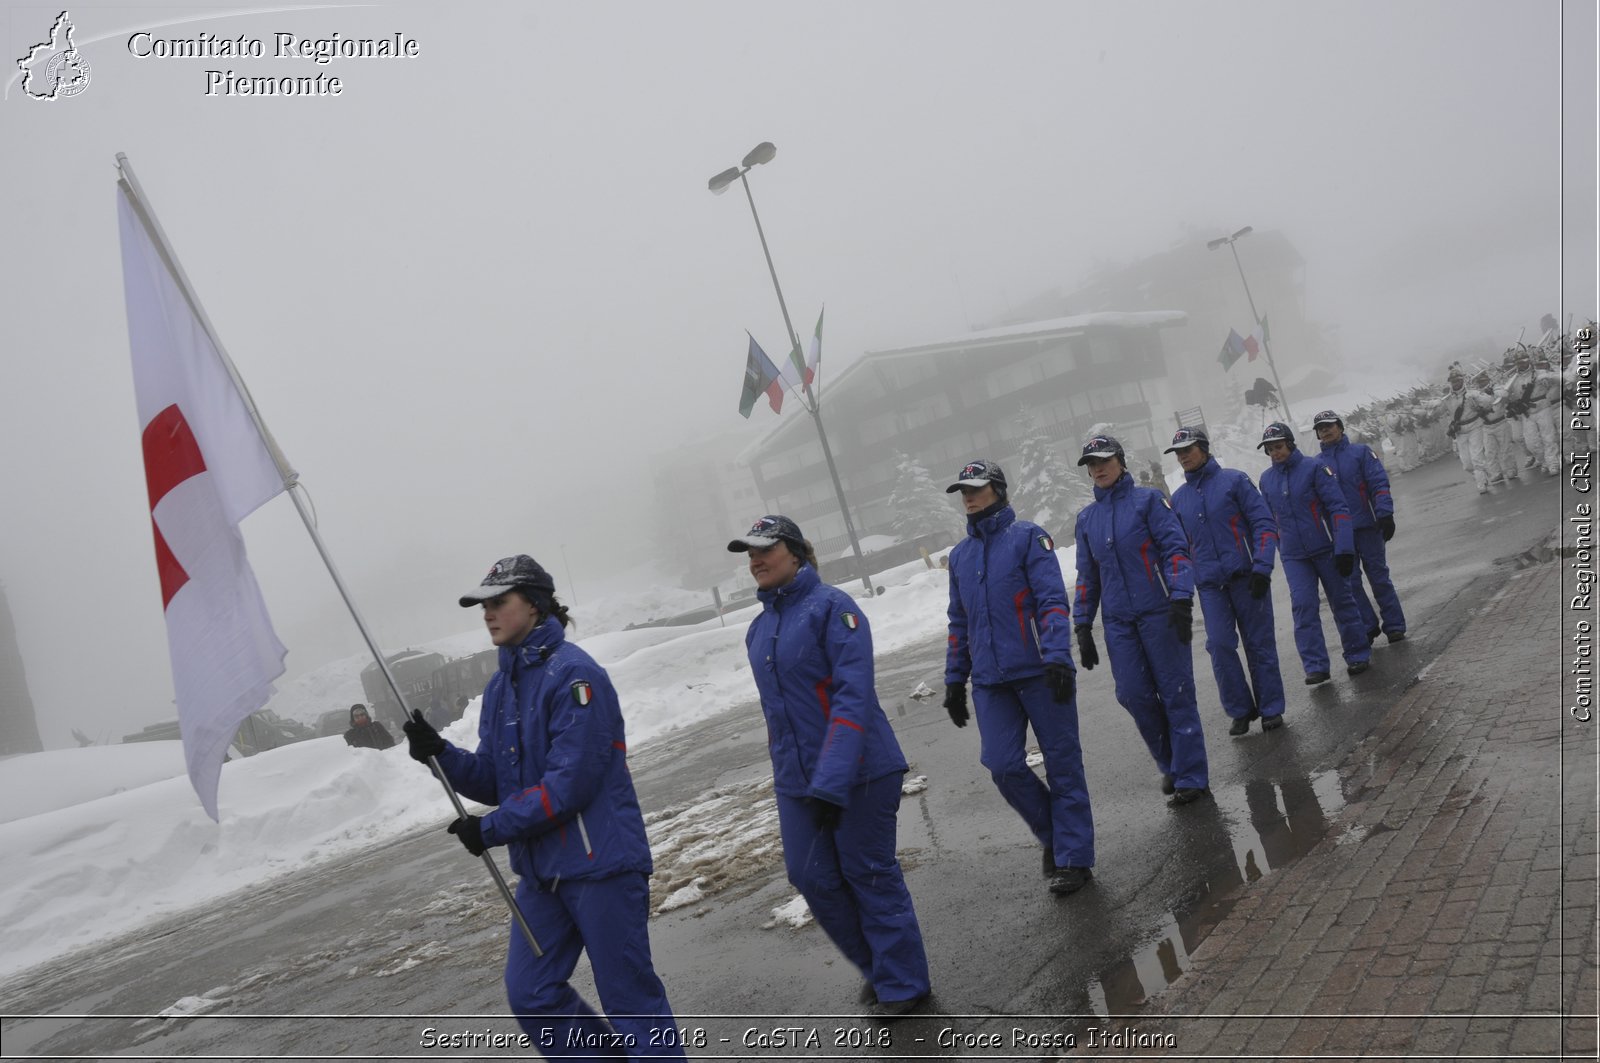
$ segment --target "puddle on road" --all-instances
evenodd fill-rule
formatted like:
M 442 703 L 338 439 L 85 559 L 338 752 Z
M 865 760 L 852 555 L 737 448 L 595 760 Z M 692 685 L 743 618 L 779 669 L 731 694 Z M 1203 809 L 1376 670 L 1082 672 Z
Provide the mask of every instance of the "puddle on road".
M 1210 843 L 1220 858 L 1208 867 L 1201 887 L 1167 913 L 1154 931 L 1152 942 L 1128 957 L 1110 965 L 1087 987 L 1091 1008 L 1102 1017 L 1132 1013 L 1179 978 L 1191 965 L 1190 955 L 1231 910 L 1237 898 L 1237 887 L 1252 883 L 1304 856 L 1324 837 L 1345 800 L 1337 772 L 1329 771 L 1312 776 L 1277 781 L 1251 780 L 1241 787 L 1219 789 L 1209 823 L 1194 819 L 1193 844 Z

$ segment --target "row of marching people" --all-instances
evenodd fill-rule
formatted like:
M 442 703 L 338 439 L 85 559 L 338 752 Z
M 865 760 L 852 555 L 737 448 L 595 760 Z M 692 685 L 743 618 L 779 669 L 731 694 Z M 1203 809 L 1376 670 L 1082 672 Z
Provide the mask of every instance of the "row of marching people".
M 1070 598 L 1050 533 L 1015 516 L 1003 471 L 991 460 L 970 461 L 946 491 L 961 492 L 968 534 L 950 553 L 945 709 L 958 727 L 975 714 L 984 767 L 1040 845 L 1048 890 L 1064 897 L 1090 885 L 1095 862 L 1094 827 L 1078 729 L 1076 669 L 1100 663 L 1093 626 L 1098 617 L 1118 700 L 1134 720 L 1174 808 L 1210 798 L 1207 755 L 1192 666 L 1193 599 L 1200 597 L 1213 667 L 1232 736 L 1281 728 L 1284 705 L 1269 592 L 1275 561 L 1282 560 L 1293 603 L 1296 644 L 1311 685 L 1330 679 L 1318 605 L 1324 593 L 1337 621 L 1349 674 L 1365 671 L 1377 628 L 1403 639 L 1406 625 L 1383 562 L 1383 545 L 1395 531 L 1387 478 L 1368 448 L 1342 439 L 1342 422 L 1331 412 L 1316 419 L 1322 454 L 1301 455 L 1287 425 L 1270 424 L 1260 444 L 1274 460 L 1259 484 L 1216 463 L 1203 429 L 1181 428 L 1169 446 L 1186 473 L 1169 506 L 1162 492 L 1135 484 L 1117 439 L 1097 434 L 1081 449 L 1095 498 L 1076 515 L 1076 588 Z M 508 998 L 522 1028 L 549 1057 L 599 1048 L 613 1058 L 685 1056 L 664 986 L 654 970 L 648 936 L 650 850 L 626 758 L 626 738 L 617 693 L 605 670 L 564 634 L 571 619 L 547 570 L 526 554 L 502 559 L 458 603 L 480 608 L 500 663 L 484 692 L 476 748 L 456 747 L 418 711 L 404 725 L 409 751 L 464 797 L 493 808 L 454 820 L 447 828 L 474 857 L 503 845 L 519 878 L 505 971 Z M 726 546 L 746 555 L 762 607 L 745 634 L 746 648 L 766 725 L 786 872 L 822 929 L 861 977 L 859 1001 L 884 1020 L 918 1011 L 931 997 L 931 981 L 922 933 L 896 852 L 897 815 L 908 764 L 876 693 L 871 628 L 849 593 L 822 582 L 813 548 L 792 519 L 768 514 Z M 583 952 L 588 952 L 605 1018 L 576 992 L 568 981 Z M 1358 560 L 1372 583 L 1380 614 L 1364 618 L 1355 573 Z M 1029 728 L 1044 755 L 1044 783 L 1025 759 Z M 1242 637 L 1250 672 L 1236 658 Z
M 1507 353 L 1498 388 L 1489 369 L 1480 370 L 1469 383 L 1459 364 L 1450 367 L 1447 393 L 1434 402 L 1435 408 L 1448 417 L 1446 430 L 1464 469 L 1471 474 L 1480 494 L 1487 494 L 1491 486 L 1521 480 L 1524 470 L 1539 467 L 1550 477 L 1561 473 L 1563 450 L 1562 419 L 1563 392 L 1562 377 L 1553 367 L 1551 355 L 1542 348 L 1522 349 Z
M 1076 583 L 1069 602 L 1050 533 L 1017 517 L 1009 503 L 1005 475 L 994 461 L 971 461 L 947 490 L 962 492 L 969 533 L 951 552 L 945 707 L 958 728 L 969 721 L 967 687 L 970 681 L 984 763 L 1001 794 L 1039 840 L 1051 892 L 1070 895 L 1088 883 L 1094 861 L 1093 828 L 1077 726 L 1076 665 L 1092 670 L 1101 660 L 1093 624 L 1099 618 L 1117 700 L 1128 711 L 1157 768 L 1169 805 L 1179 807 L 1210 797 L 1208 764 L 1191 657 L 1194 599 L 1199 597 L 1216 682 L 1232 736 L 1245 736 L 1256 719 L 1264 732 L 1282 727 L 1285 704 L 1270 592 L 1274 564 L 1281 559 L 1293 604 L 1295 642 L 1309 686 L 1332 678 L 1320 611 L 1324 596 L 1336 622 L 1347 673 L 1357 676 L 1369 668 L 1372 643 L 1382 633 L 1393 643 L 1406 639 L 1406 620 L 1387 568 L 1386 547 L 1396 528 L 1388 475 L 1371 448 L 1347 439 L 1338 413 L 1325 410 L 1314 419 L 1321 450 L 1313 457 L 1300 452 L 1288 425 L 1270 424 L 1259 445 L 1274 462 L 1256 486 L 1243 472 L 1219 465 L 1203 428 L 1180 428 L 1170 446 L 1186 477 L 1168 503 L 1162 492 L 1133 482 L 1122 445 L 1108 434 L 1090 438 L 1078 459 L 1094 483 L 1094 500 L 1075 517 Z M 1025 736 L 1030 727 L 1038 743 L 1047 780 L 1042 784 L 1025 761 Z

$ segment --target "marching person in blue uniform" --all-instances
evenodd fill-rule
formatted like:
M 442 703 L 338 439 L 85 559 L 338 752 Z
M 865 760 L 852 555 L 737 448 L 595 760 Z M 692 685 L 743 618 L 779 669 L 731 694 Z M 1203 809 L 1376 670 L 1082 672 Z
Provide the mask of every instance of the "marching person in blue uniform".
M 957 728 L 967 724 L 966 684 L 970 676 L 981 744 L 980 757 L 1004 799 L 1019 814 L 1043 847 L 1043 867 L 1053 894 L 1070 895 L 1088 883 L 1094 861 L 1094 831 L 1079 739 L 1069 600 L 1051 536 L 1042 527 L 1019 519 L 1008 503 L 1006 477 L 996 462 L 978 459 L 966 465 L 946 493 L 960 491 L 967 514 L 967 537 L 950 552 L 945 706 Z M 1031 726 L 1043 756 L 1048 788 L 1026 763 L 1026 734 Z
M 1368 445 L 1352 442 L 1344 432 L 1344 423 L 1335 410 L 1324 410 L 1314 416 L 1313 427 L 1321 446 L 1320 460 L 1334 470 L 1352 518 L 1355 548 L 1359 564 L 1349 579 L 1352 594 L 1371 642 L 1382 631 L 1391 643 L 1405 639 L 1407 624 L 1386 562 L 1386 545 L 1395 535 L 1394 508 L 1387 471 Z M 1377 612 L 1363 587 L 1363 571 L 1377 601 Z
M 1279 552 L 1290 591 L 1296 643 L 1309 686 L 1330 680 L 1328 652 L 1321 625 L 1318 583 L 1325 592 L 1340 635 L 1348 674 L 1356 675 L 1368 669 L 1371 650 L 1365 627 L 1348 585 L 1355 566 L 1354 538 L 1350 515 L 1336 473 L 1328 466 L 1303 454 L 1295 444 L 1293 432 L 1281 421 L 1268 424 L 1258 445 L 1274 463 L 1260 475 L 1260 491 L 1275 517 L 1279 533 Z
M 1124 449 L 1115 438 L 1099 434 L 1086 441 L 1078 465 L 1087 465 L 1096 500 L 1078 512 L 1075 525 L 1077 580 L 1073 610 L 1081 664 L 1091 670 L 1100 660 L 1091 629 L 1097 610 L 1103 614 L 1107 652 L 1114 677 L 1117 700 L 1132 717 L 1162 775 L 1162 788 L 1174 808 L 1211 796 L 1203 730 L 1196 699 L 1192 663 L 1192 567 L 1183 529 L 1159 491 L 1137 486 L 1127 471 Z
M 458 599 L 463 608 L 481 604 L 487 629 L 499 652 L 499 666 L 484 690 L 477 748 L 472 752 L 446 742 L 418 710 L 404 726 L 411 756 L 425 764 L 435 756 L 446 780 L 463 798 L 498 807 L 484 815 L 456 819 L 448 828 L 475 857 L 492 847 L 505 846 L 519 880 L 514 901 L 543 951 L 537 957 L 518 926 L 512 928 L 504 977 L 510 1005 L 519 1023 L 547 1058 L 683 1058 L 666 992 L 653 967 L 648 936 L 650 849 L 626 759 L 625 725 L 609 675 L 582 649 L 564 637 L 570 620 L 547 571 L 526 554 L 498 560 L 479 586 Z M 599 1017 L 567 981 L 585 950 L 608 1021 Z
M 1206 643 L 1223 707 L 1231 720 L 1230 735 L 1247 735 L 1251 721 L 1260 718 L 1263 732 L 1282 727 L 1285 696 L 1278 660 L 1270 585 L 1278 537 L 1276 522 L 1254 483 L 1243 471 L 1222 467 L 1210 453 L 1209 437 L 1203 428 L 1180 427 L 1166 452 L 1175 454 L 1186 480 L 1172 495 L 1172 506 L 1189 540 L 1197 588 L 1205 621 Z M 1249 679 L 1237 656 L 1241 636 L 1249 669 Z
M 860 997 L 880 1017 L 891 1018 L 915 1011 L 930 995 L 929 972 L 921 931 L 896 853 L 896 821 L 907 764 L 875 692 L 871 631 L 850 595 L 821 581 L 811 546 L 791 519 L 771 514 L 758 519 L 746 534 L 728 543 L 729 551 L 746 552 L 763 608 L 746 633 L 746 646 L 767 726 L 787 878 L 804 897 L 816 921 L 864 979 Z

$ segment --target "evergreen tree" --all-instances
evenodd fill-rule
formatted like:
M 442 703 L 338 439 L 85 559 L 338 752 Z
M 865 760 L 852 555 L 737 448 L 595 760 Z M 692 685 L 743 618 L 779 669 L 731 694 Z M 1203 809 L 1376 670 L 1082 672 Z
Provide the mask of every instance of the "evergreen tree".
M 892 511 L 892 526 L 901 540 L 910 540 L 930 533 L 943 531 L 953 535 L 959 530 L 958 515 L 945 494 L 919 460 L 896 450 L 897 476 L 890 500 Z
M 1024 406 L 1020 413 L 1020 422 L 1025 428 L 1019 442 L 1020 476 L 1008 494 L 1019 517 L 1040 525 L 1056 537 L 1069 535 L 1077 512 L 1093 500 L 1092 487 L 1072 461 L 1064 458 L 1040 425 L 1037 416 Z

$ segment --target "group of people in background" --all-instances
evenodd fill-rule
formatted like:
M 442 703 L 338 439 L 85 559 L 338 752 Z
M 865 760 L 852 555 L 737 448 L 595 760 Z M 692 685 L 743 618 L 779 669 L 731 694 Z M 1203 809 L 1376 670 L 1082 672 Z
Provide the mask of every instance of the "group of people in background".
M 1543 336 L 1536 343 L 1513 345 L 1496 360 L 1449 364 L 1443 386 L 1418 385 L 1407 391 L 1351 410 L 1347 419 L 1350 433 L 1384 457 L 1384 439 L 1392 446 L 1391 462 L 1396 472 L 1406 472 L 1453 451 L 1481 494 L 1536 474 L 1557 475 L 1569 443 L 1568 416 L 1575 401 L 1576 377 L 1569 371 L 1574 354 L 1572 335 L 1556 333 L 1554 317 L 1545 315 Z
M 1270 594 L 1275 566 L 1282 564 L 1305 684 L 1319 687 L 1332 677 L 1320 610 L 1328 604 L 1348 676 L 1368 671 L 1375 640 L 1404 641 L 1408 625 L 1385 558 L 1398 525 L 1379 439 L 1388 435 L 1402 470 L 1438 451 L 1431 429 L 1450 440 L 1481 490 L 1521 474 L 1524 452 L 1549 474 L 1560 470 L 1561 343 L 1509 351 L 1500 374 L 1452 369 L 1444 395 L 1417 390 L 1346 417 L 1327 409 L 1312 419 L 1318 450 L 1303 452 L 1289 424 L 1268 423 L 1257 445 L 1272 461 L 1257 482 L 1217 461 L 1204 426 L 1181 426 L 1169 445 L 1185 481 L 1169 495 L 1158 469 L 1130 473 L 1125 448 L 1109 433 L 1091 436 L 1077 460 L 1093 484 L 1093 500 L 1075 515 L 1076 583 L 1069 594 L 1050 530 L 1017 517 L 1001 466 L 984 458 L 966 463 L 946 492 L 960 492 L 968 529 L 950 554 L 944 708 L 957 728 L 976 720 L 982 766 L 1038 844 L 1049 893 L 1070 896 L 1092 883 L 1096 840 L 1079 731 L 1077 667 L 1096 668 L 1103 642 L 1116 694 L 1150 755 L 1171 808 L 1211 798 L 1206 747 L 1192 660 L 1194 601 L 1198 596 L 1213 675 L 1232 737 L 1281 729 L 1286 705 Z M 495 807 L 447 827 L 474 856 L 504 845 L 520 878 L 515 901 L 533 935 L 512 927 L 505 976 L 509 1000 L 525 1030 L 545 1043 L 627 1045 L 618 1055 L 683 1057 L 665 990 L 653 969 L 648 938 L 650 851 L 627 763 L 623 717 L 609 675 L 563 633 L 570 620 L 548 573 L 526 554 L 500 560 L 460 605 L 480 607 L 501 661 L 484 692 L 476 749 L 455 747 L 421 711 L 403 725 L 410 752 L 464 797 Z M 861 977 L 859 1000 L 884 1019 L 916 1011 L 932 993 L 924 939 L 896 852 L 897 817 L 907 762 L 876 693 L 871 626 L 850 595 L 821 581 L 814 549 L 791 518 L 768 514 L 726 546 L 746 555 L 762 609 L 746 631 L 746 649 L 767 728 L 785 870 L 819 925 Z M 602 1020 L 567 982 L 586 949 L 606 1018 Z M 1030 730 L 1043 757 L 1044 780 L 1027 763 Z M 351 732 L 382 731 L 355 705 Z

